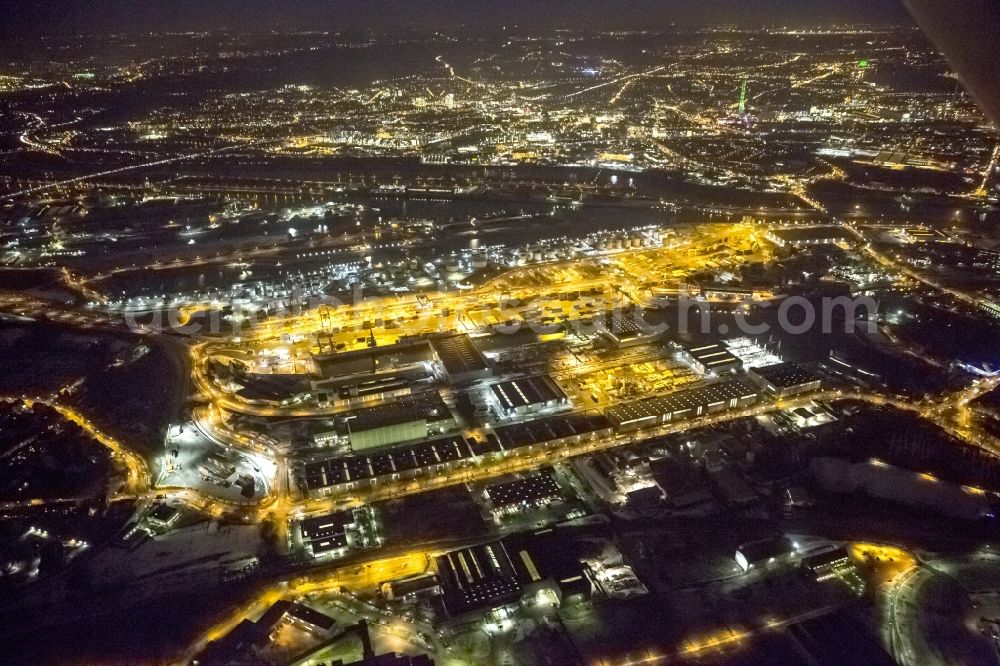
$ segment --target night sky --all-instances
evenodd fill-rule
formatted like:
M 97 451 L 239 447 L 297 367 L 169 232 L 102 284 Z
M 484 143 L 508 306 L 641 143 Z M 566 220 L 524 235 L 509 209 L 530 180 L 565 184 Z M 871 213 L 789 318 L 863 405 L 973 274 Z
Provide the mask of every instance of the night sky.
M 488 27 L 516 26 L 544 28 L 655 28 L 674 22 L 689 24 L 711 23 L 820 25 L 835 22 L 910 22 L 899 0 L 659 0 L 235 0 L 0 0 L 0 32 L 23 37 L 38 33 L 123 32 L 233 28 L 242 30 L 299 29 L 333 30 L 366 28 L 483 26 Z

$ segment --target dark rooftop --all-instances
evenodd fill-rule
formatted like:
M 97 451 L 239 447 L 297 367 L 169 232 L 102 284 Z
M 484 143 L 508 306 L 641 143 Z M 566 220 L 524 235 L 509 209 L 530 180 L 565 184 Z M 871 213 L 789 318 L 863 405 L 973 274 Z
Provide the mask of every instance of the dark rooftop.
M 159 503 L 148 514 L 150 518 L 163 522 L 168 522 L 178 515 L 179 511 L 175 508 L 166 504 Z
M 800 242 L 830 240 L 848 240 L 852 239 L 850 233 L 836 226 L 812 226 L 808 227 L 796 227 L 776 230 L 771 233 L 775 236 L 788 242 Z
M 486 371 L 489 367 L 486 359 L 480 351 L 473 343 L 469 336 L 465 334 L 459 334 L 443 337 L 439 337 L 431 339 L 431 345 L 443 364 L 448 375 L 460 375 L 465 373 Z
M 558 385 L 547 375 L 534 376 L 510 380 L 491 385 L 491 390 L 498 403 L 506 410 L 511 410 L 527 406 L 566 400 L 566 395 Z
M 497 427 L 492 436 L 505 451 L 577 435 L 585 435 L 611 428 L 611 423 L 602 415 L 595 412 L 577 412 L 569 414 L 556 416 L 515 424 Z
M 303 540 L 309 544 L 314 554 L 320 554 L 345 547 L 347 543 L 346 528 L 354 522 L 353 510 L 344 510 L 325 515 L 304 519 L 300 523 Z
M 470 611 L 491 608 L 517 599 L 521 587 L 517 572 L 502 541 L 498 541 L 450 552 L 437 558 L 437 566 L 444 594 L 445 609 L 453 616 Z
M 487 489 L 487 494 L 491 503 L 496 507 L 503 507 L 524 502 L 535 502 L 549 498 L 560 496 L 561 490 L 548 470 L 544 470 L 536 474 L 512 481 L 493 485 Z
M 818 380 L 818 377 L 795 363 L 779 363 L 772 365 L 754 368 L 752 372 L 761 377 L 774 386 L 780 388 L 790 388 Z
M 668 394 L 616 405 L 607 409 L 606 413 L 611 421 L 622 424 L 669 415 L 673 418 L 685 416 L 695 413 L 699 407 L 705 408 L 721 403 L 727 403 L 755 397 L 759 394 L 759 390 L 740 380 L 731 380 L 689 389 L 685 389 Z
M 302 520 L 300 524 L 303 537 L 310 539 L 321 539 L 332 535 L 344 533 L 347 526 L 354 523 L 353 511 L 349 510 L 345 510 L 326 515 L 309 518 Z
M 486 452 L 461 436 L 451 436 L 433 440 L 398 446 L 391 450 L 356 456 L 337 456 L 324 460 L 308 463 L 304 467 L 304 475 L 307 487 L 311 490 L 415 469 L 473 457 Z
M 686 349 L 687 353 L 696 361 L 703 365 L 708 370 L 735 364 L 741 364 L 740 360 L 725 347 L 718 343 L 712 343 L 705 345 L 700 345 L 696 347 Z
M 328 615 L 297 602 L 291 605 L 285 613 L 299 620 L 323 630 L 328 630 L 336 625 L 336 621 Z
M 749 563 L 753 563 L 763 561 L 773 557 L 778 557 L 786 555 L 793 550 L 791 541 L 782 535 L 756 541 L 741 545 L 737 551 L 741 552 Z
M 845 547 L 839 547 L 834 549 L 805 557 L 801 561 L 802 566 L 811 569 L 823 567 L 850 557 Z

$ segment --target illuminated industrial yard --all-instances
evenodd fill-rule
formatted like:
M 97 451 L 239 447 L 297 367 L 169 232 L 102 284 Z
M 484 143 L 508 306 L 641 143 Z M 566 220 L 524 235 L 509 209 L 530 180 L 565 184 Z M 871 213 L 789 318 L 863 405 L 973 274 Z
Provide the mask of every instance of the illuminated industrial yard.
M 204 7 L 167 17 L 114 7 L 120 30 L 81 10 L 44 25 L 45 6 L 13 19 L 0 67 L 0 609 L 5 663 L 262 665 L 595 664 L 977 664 L 994 662 L 1000 646 L 1000 345 L 1000 137 L 988 98 L 894 2 L 849 21 L 762 13 L 759 19 L 683 21 L 643 0 L 620 15 L 585 0 L 537 8 L 537 26 L 475 1 L 453 17 L 432 2 L 339 19 L 299 0 L 247 1 L 262 12 L 227 13 L 224 27 Z

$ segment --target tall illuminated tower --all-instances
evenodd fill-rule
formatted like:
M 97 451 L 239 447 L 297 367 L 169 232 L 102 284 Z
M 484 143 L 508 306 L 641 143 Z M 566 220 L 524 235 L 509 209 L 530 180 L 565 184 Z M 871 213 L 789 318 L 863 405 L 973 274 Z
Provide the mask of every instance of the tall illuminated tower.
M 746 120 L 746 107 L 747 85 L 747 79 L 744 77 L 741 87 L 738 108 L 738 117 L 741 122 Z

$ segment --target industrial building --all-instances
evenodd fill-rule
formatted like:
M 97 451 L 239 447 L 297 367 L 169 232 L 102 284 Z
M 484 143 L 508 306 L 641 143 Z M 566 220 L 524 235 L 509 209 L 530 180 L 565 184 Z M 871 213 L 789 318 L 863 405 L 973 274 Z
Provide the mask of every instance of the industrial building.
M 314 365 L 318 368 L 320 374 L 324 379 L 367 376 L 381 372 L 411 370 L 432 362 L 435 358 L 430 343 L 425 339 L 409 339 L 389 345 L 342 351 L 330 351 L 326 353 L 313 354 Z
M 941 230 L 922 226 L 909 226 L 901 228 L 895 230 L 896 235 L 902 240 L 913 243 L 946 242 L 951 240 L 951 237 L 945 232 Z
M 402 442 L 411 441 L 424 438 L 428 436 L 427 420 L 422 410 L 391 404 L 363 409 L 340 420 L 338 431 L 345 431 L 352 450 L 361 451 L 389 446 Z
M 659 334 L 643 324 L 641 320 L 637 319 L 637 315 L 642 313 L 634 308 L 624 310 L 616 308 L 603 314 L 603 324 L 600 329 L 600 333 L 617 347 L 627 347 L 644 343 Z
M 454 618 L 473 611 L 487 611 L 514 602 L 519 598 L 521 584 L 513 562 L 502 541 L 498 541 L 449 552 L 436 558 L 436 566 L 444 594 L 444 607 L 449 616 Z
M 432 378 L 430 368 L 422 364 L 409 369 L 395 370 L 367 375 L 354 375 L 346 377 L 337 377 L 312 382 L 313 394 L 320 404 L 335 404 L 351 406 L 371 400 L 389 400 L 411 393 L 417 383 Z
M 740 359 L 720 343 L 712 343 L 684 349 L 681 356 L 694 370 L 703 375 L 718 375 L 729 372 L 735 372 L 742 369 L 743 364 Z
M 567 396 L 554 380 L 546 374 L 510 380 L 491 385 L 490 390 L 492 400 L 496 405 L 501 415 L 508 417 L 527 415 L 544 409 L 565 406 L 569 402 Z
M 737 550 L 735 556 L 736 562 L 744 572 L 756 568 L 765 567 L 788 560 L 795 552 L 793 545 L 787 537 L 781 535 L 770 538 L 760 540 L 741 545 Z
M 279 600 L 272 605 L 256 623 L 257 631 L 272 637 L 280 626 L 286 623 L 294 625 L 323 639 L 329 638 L 339 633 L 341 627 L 333 618 L 302 603 Z
M 322 638 L 328 638 L 337 634 L 341 626 L 331 617 L 304 604 L 296 602 L 291 604 L 285 615 L 288 622 Z
M 811 428 L 834 422 L 836 418 L 833 414 L 820 404 L 813 401 L 808 404 L 789 409 L 782 410 L 778 415 L 796 428 L 801 429 Z
M 710 300 L 766 300 L 774 297 L 774 292 L 772 288 L 756 286 L 750 287 L 714 282 L 709 283 L 702 283 L 698 284 L 699 293 L 704 297 Z
M 180 511 L 174 507 L 159 502 L 147 515 L 146 518 L 150 525 L 164 530 L 168 529 L 178 522 L 181 516 Z
M 836 577 L 845 575 L 856 569 L 854 564 L 845 546 L 837 548 L 803 558 L 801 564 L 802 569 L 816 581 L 821 582 Z
M 452 420 L 452 414 L 436 390 L 421 393 L 402 397 L 393 402 L 354 410 L 337 418 L 337 431 L 342 436 L 346 436 L 353 451 L 361 451 L 394 445 L 399 443 L 426 438 L 429 432 L 428 424 Z
M 490 376 L 491 372 L 487 359 L 466 334 L 453 335 L 431 338 L 430 343 L 436 359 L 441 365 L 450 383 L 457 384 L 486 378 Z
M 425 441 L 399 444 L 390 449 L 353 455 L 340 455 L 321 460 L 307 462 L 297 469 L 298 483 L 309 496 L 325 496 L 403 478 L 415 478 L 457 467 L 470 465 L 490 456 L 516 455 L 521 452 L 530 452 L 535 447 L 552 447 L 609 436 L 614 432 L 611 422 L 597 411 L 568 413 L 494 428 L 482 442 L 457 435 Z
M 491 507 L 494 516 L 498 517 L 545 505 L 560 500 L 562 496 L 562 492 L 552 475 L 550 470 L 541 470 L 540 472 L 512 481 L 492 485 L 486 489 L 485 496 Z
M 298 523 L 302 538 L 308 552 L 314 557 L 327 556 L 335 558 L 340 558 L 347 554 L 349 547 L 347 532 L 357 527 L 353 510 L 343 510 L 331 514 L 304 519 Z
M 665 492 L 657 485 L 653 485 L 640 487 L 630 490 L 625 493 L 626 500 L 625 503 L 629 508 L 642 514 L 657 511 L 665 498 Z
M 819 377 L 794 363 L 778 363 L 748 370 L 748 376 L 769 394 L 778 398 L 782 398 L 818 390 L 821 386 L 821 381 Z
M 747 407 L 756 403 L 759 398 L 759 390 L 740 380 L 732 380 L 690 389 L 686 389 L 662 396 L 642 399 L 613 406 L 604 413 L 618 431 L 634 430 L 647 427 L 652 427 L 676 420 L 697 417 L 702 415 Z
M 577 442 L 611 435 L 613 431 L 612 423 L 599 412 L 576 412 L 497 427 L 487 436 L 487 440 L 494 449 L 507 453 L 539 446 L 556 446 L 560 444 Z
M 779 247 L 794 247 L 810 245 L 851 243 L 855 238 L 847 231 L 837 226 L 822 225 L 821 226 L 796 227 L 767 231 L 766 238 Z
M 242 373 L 233 383 L 242 387 L 234 394 L 241 400 L 249 404 L 264 405 L 278 404 L 289 405 L 309 397 L 310 393 L 310 386 L 307 375 L 289 374 L 274 374 Z
M 484 455 L 501 452 L 499 448 L 492 448 L 489 442 L 483 444 L 457 435 L 426 441 L 399 445 L 390 450 L 350 456 L 337 456 L 304 464 L 299 472 L 301 487 L 312 496 L 323 496 L 345 491 L 364 485 L 371 486 L 383 480 L 396 480 L 402 478 L 413 478 L 436 471 L 441 471 L 452 465 L 465 464 Z
M 383 583 L 380 588 L 380 592 L 386 599 L 399 601 L 410 602 L 429 597 L 441 595 L 442 591 L 438 578 L 435 574 L 431 573 Z
M 525 602 L 536 604 L 548 603 L 555 608 L 569 598 L 586 598 L 591 594 L 592 585 L 575 544 L 551 529 L 532 534 L 513 537 L 450 552 L 436 558 L 436 565 L 443 592 L 443 606 L 451 619 L 465 619 L 503 607 Z
M 516 556 L 516 562 L 523 586 L 521 600 L 536 604 L 547 601 L 554 606 L 591 597 L 593 586 L 581 553 L 581 546 L 568 538 L 556 528 L 550 528 L 535 533 L 506 537 L 504 541 L 508 552 Z

